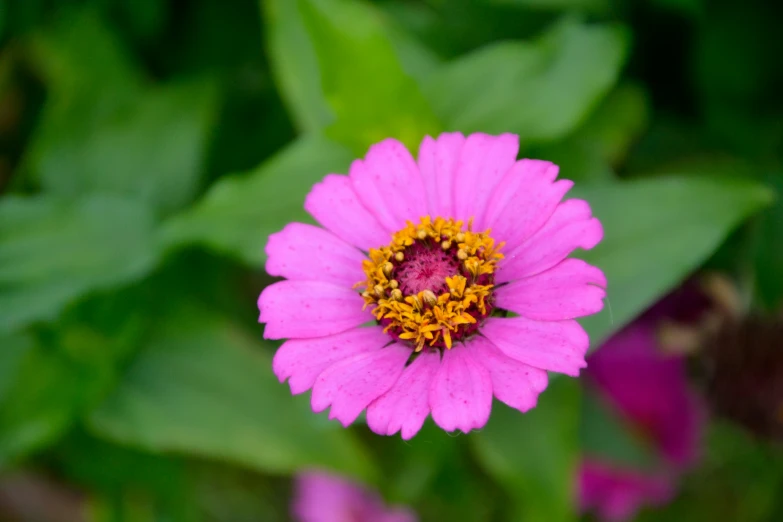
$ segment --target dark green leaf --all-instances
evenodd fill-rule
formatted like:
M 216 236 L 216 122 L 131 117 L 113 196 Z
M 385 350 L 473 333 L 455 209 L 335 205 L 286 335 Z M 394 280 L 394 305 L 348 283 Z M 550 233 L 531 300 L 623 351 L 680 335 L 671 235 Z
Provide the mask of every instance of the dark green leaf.
M 321 75 L 322 91 L 337 120 L 327 130 L 328 135 L 349 146 L 357 153 L 364 153 L 368 146 L 388 137 L 395 137 L 413 149 L 417 147 L 425 134 L 438 134 L 440 125 L 414 79 L 404 70 L 390 38 L 384 20 L 372 5 L 358 0 L 297 0 L 310 38 L 315 48 Z
M 626 54 L 627 36 L 623 29 L 613 26 L 588 26 L 566 19 L 536 41 L 498 43 L 481 49 L 458 59 L 434 74 L 426 86 L 425 92 L 437 114 L 448 127 L 466 132 L 482 131 L 492 133 L 511 132 L 519 134 L 523 140 L 545 141 L 559 138 L 576 128 L 615 83 Z
M 49 111 L 43 121 L 42 138 L 35 144 L 30 161 L 45 190 L 70 197 L 92 192 L 103 192 L 138 197 L 164 212 L 178 208 L 192 199 L 197 189 L 208 136 L 208 130 L 214 115 L 215 90 L 211 84 L 198 82 L 151 89 L 100 115 L 90 112 L 88 99 L 78 98 L 58 111 Z
M 158 252 L 151 214 L 147 207 L 132 201 L 108 196 L 92 196 L 68 202 L 48 197 L 27 198 L 7 196 L 0 201 L 0 310 L 0 330 L 16 328 L 32 321 L 52 318 L 68 303 L 87 293 L 132 281 L 148 273 L 156 263 Z
M 243 176 L 229 177 L 218 181 L 198 204 L 184 213 L 174 217 L 165 224 L 164 235 L 169 244 L 202 243 L 215 249 L 235 255 L 249 264 L 256 266 L 261 265 L 265 259 L 264 247 L 269 234 L 277 231 L 290 221 L 311 221 L 303 206 L 305 196 L 314 184 L 329 173 L 346 172 L 352 158 L 348 150 L 323 138 L 310 137 L 301 139 L 262 165 L 254 171 Z
M 525 414 L 498 403 L 494 404 L 491 418 L 485 428 L 470 437 L 478 458 L 484 469 L 503 485 L 518 504 L 519 516 L 511 520 L 523 520 L 527 522 L 552 522 L 576 520 L 576 508 L 573 496 L 579 453 L 579 389 L 575 380 L 558 379 L 540 396 L 538 407 Z
M 364 478 L 374 476 L 374 467 L 365 452 L 348 431 L 310 411 L 307 397 L 292 398 L 286 385 L 280 384 L 272 373 L 268 347 L 249 338 L 232 324 L 210 312 L 188 309 L 167 317 L 143 353 L 133 362 L 122 384 L 91 417 L 92 430 L 102 436 L 153 451 L 185 452 L 229 461 L 266 472 L 287 473 L 305 467 L 322 467 Z
M 588 200 L 604 227 L 605 237 L 596 248 L 579 256 L 604 270 L 608 281 L 607 305 L 602 312 L 581 321 L 588 331 L 594 347 L 669 291 L 708 258 L 739 223 L 771 202 L 772 193 L 761 185 L 743 180 L 723 178 L 677 177 L 663 177 L 654 179 L 576 187 L 571 195 Z
M 14 346 L 3 346 L 0 352 L 1 368 L 11 363 L 16 367 L 3 384 L 7 389 L 5 394 L 0 396 L 0 466 L 46 446 L 57 440 L 83 412 L 96 405 L 115 383 L 118 365 L 138 332 L 127 319 L 134 317 L 132 312 L 121 318 L 119 328 L 109 325 L 100 317 L 94 314 L 84 314 L 85 310 L 81 307 L 55 326 L 39 336 L 21 339 L 25 352 L 15 354 Z M 16 350 L 20 347 L 18 338 Z

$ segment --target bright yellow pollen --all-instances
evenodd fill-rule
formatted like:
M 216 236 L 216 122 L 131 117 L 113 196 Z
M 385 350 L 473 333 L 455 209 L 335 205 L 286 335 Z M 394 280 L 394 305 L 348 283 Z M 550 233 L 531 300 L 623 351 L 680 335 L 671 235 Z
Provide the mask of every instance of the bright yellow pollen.
M 372 313 L 378 321 L 389 321 L 384 331 L 393 330 L 402 339 L 410 341 L 418 353 L 427 342 L 431 347 L 441 339 L 446 348 L 451 348 L 455 335 L 460 340 L 464 326 L 476 323 L 475 314 L 486 315 L 488 299 L 494 284 L 479 284 L 479 278 L 485 282 L 494 280 L 485 276 L 493 274 L 499 260 L 504 257 L 499 251 L 503 244 L 496 245 L 488 230 L 482 233 L 470 231 L 471 223 L 463 230 L 463 222 L 439 217 L 434 220 L 425 215 L 417 226 L 409 221 L 403 229 L 393 234 L 391 245 L 368 251 L 370 259 L 363 261 L 363 269 L 367 277 L 366 281 L 357 285 L 366 288 L 362 294 L 366 306 L 372 307 Z M 397 279 L 391 278 L 397 268 L 404 270 L 412 247 L 416 244 L 439 249 L 453 255 L 460 272 L 445 278 L 447 290 L 438 295 L 433 289 L 425 289 L 413 295 L 404 295 Z

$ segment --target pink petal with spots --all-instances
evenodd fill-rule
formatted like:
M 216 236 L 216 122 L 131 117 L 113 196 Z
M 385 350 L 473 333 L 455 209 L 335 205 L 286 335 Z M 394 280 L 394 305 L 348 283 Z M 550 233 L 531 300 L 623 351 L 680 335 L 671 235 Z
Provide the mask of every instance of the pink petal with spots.
M 512 318 L 490 318 L 482 325 L 481 333 L 506 355 L 516 360 L 539 369 L 558 372 L 573 376 L 579 375 L 580 369 L 586 366 L 585 355 L 589 346 L 589 339 L 586 333 L 576 321 L 535 321 L 520 317 Z
M 466 223 L 474 217 L 474 230 L 483 231 L 486 225 L 483 218 L 486 208 L 491 200 L 492 192 L 510 168 L 514 165 L 519 149 L 519 139 L 517 135 L 505 134 L 497 136 L 476 133 L 468 136 L 461 150 L 453 181 L 454 218 L 462 220 Z
M 389 336 L 383 332 L 381 327 L 375 326 L 364 328 L 356 328 L 334 335 L 309 339 L 295 339 L 289 340 L 282 344 L 275 354 L 273 361 L 273 371 L 282 383 L 288 378 L 292 394 L 299 394 L 311 388 L 318 376 L 326 369 L 337 362 L 355 355 L 379 349 L 390 342 Z
M 605 290 L 606 280 L 601 270 L 578 259 L 567 259 L 556 266 L 537 275 L 515 281 L 496 288 L 496 305 L 500 308 L 506 309 L 531 319 L 554 321 L 576 318 L 597 313 L 603 308 L 603 300 L 606 294 Z
M 351 185 L 350 178 L 342 175 L 330 174 L 314 186 L 306 198 L 304 207 L 319 223 L 345 241 L 365 251 L 387 244 L 391 238 L 390 232 L 383 227 L 369 210 L 363 206 Z
M 366 208 L 370 209 L 381 224 L 391 233 L 404 227 L 407 220 L 418 222 L 419 218 L 427 214 L 427 208 L 423 182 L 416 163 L 404 145 L 393 139 L 388 139 L 371 146 L 364 160 L 355 160 L 350 169 L 350 177 L 354 190 Z
M 367 423 L 371 430 L 380 435 L 392 435 L 400 430 L 403 439 L 407 440 L 413 437 L 419 431 L 430 412 L 428 392 L 432 380 L 440 365 L 440 354 L 433 351 L 423 351 L 405 370 L 395 385 L 387 392 L 372 403 L 367 410 Z
M 482 226 L 492 229 L 492 235 L 495 240 L 506 242 L 504 252 L 510 252 L 532 236 L 547 223 L 565 194 L 573 186 L 573 182 L 566 180 L 555 181 L 559 170 L 557 166 L 549 162 L 537 160 L 524 159 L 515 163 L 495 189 Z
M 558 264 L 577 248 L 589 250 L 599 243 L 603 237 L 603 229 L 601 223 L 593 217 L 588 203 L 582 200 L 574 199 L 563 202 L 559 205 L 547 223 L 530 239 L 512 251 L 506 250 L 505 257 L 501 262 L 496 279 L 498 283 L 519 279 L 542 272 Z
M 360 295 L 351 289 L 329 283 L 309 281 L 291 281 L 287 280 L 272 284 L 264 289 L 257 301 L 260 313 L 259 322 L 266 323 L 264 337 L 268 339 L 297 338 L 311 338 L 335 334 L 358 326 L 372 319 L 371 313 L 361 310 L 364 302 Z
M 281 231 L 271 235 L 265 248 L 268 258 L 265 269 L 270 275 L 283 277 L 294 280 L 315 280 L 333 283 L 350 288 L 356 283 L 367 278 L 362 269 L 362 261 L 367 258 L 358 250 L 325 229 L 307 224 L 290 223 Z
M 546 371 L 528 365 L 507 356 L 489 340 L 480 336 L 476 336 L 465 345 L 471 356 L 489 371 L 494 396 L 503 403 L 524 412 L 536 407 L 538 395 L 547 387 L 548 379 Z
M 433 419 L 437 425 L 447 431 L 460 430 L 465 433 L 483 427 L 489 419 L 492 400 L 492 384 L 489 372 L 484 366 L 474 361 L 464 345 L 456 345 L 452 349 L 444 351 L 443 359 L 437 373 L 430 386 L 429 399 Z
M 453 216 L 454 206 L 452 197 L 454 176 L 455 170 L 466 138 L 460 133 L 444 133 L 434 139 L 426 135 L 421 144 L 418 157 L 418 163 L 425 189 L 429 215 L 434 218 L 439 216 L 447 219 Z
M 331 406 L 329 418 L 338 420 L 347 428 L 368 405 L 391 388 L 402 373 L 406 362 L 411 354 L 410 348 L 397 344 L 393 344 L 384 348 L 370 352 L 356 355 L 343 360 L 331 366 L 318 376 L 313 387 L 311 403 L 314 412 L 319 412 Z

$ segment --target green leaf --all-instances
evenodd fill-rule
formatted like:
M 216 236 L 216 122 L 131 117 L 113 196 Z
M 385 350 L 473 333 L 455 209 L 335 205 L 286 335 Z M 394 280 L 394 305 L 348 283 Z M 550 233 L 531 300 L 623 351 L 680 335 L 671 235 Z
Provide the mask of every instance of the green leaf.
M 55 442 L 83 412 L 94 406 L 112 387 L 116 378 L 118 365 L 131 346 L 139 331 L 134 325 L 134 311 L 129 312 L 123 305 L 122 310 L 125 314 L 116 325 L 107 323 L 93 308 L 78 307 L 54 327 L 35 337 L 17 338 L 16 343 L 9 346 L 4 343 L 0 352 L 0 367 L 4 373 L 2 383 L 6 393 L 0 395 L 0 467 Z
M 27 353 L 31 350 L 34 345 L 34 341 L 27 335 L 18 333 L 0 333 L 0 403 L 5 400 L 8 391 L 20 368 L 22 361 Z
M 46 191 L 73 198 L 90 192 L 102 192 L 140 197 L 161 212 L 168 212 L 190 201 L 196 192 L 207 144 L 208 132 L 216 111 L 216 90 L 211 82 L 201 81 L 146 88 L 139 72 L 109 31 L 96 16 L 88 12 L 64 18 L 73 25 L 64 24 L 38 36 L 32 43 L 36 63 L 46 78 L 49 96 L 23 164 Z
M 645 441 L 639 433 L 635 432 L 633 426 L 617 412 L 608 401 L 593 391 L 586 390 L 582 395 L 579 433 L 582 452 L 585 456 L 626 468 L 641 471 L 653 468 L 657 461 L 656 455 L 653 448 Z
M 511 132 L 519 134 L 522 139 L 536 142 L 554 140 L 565 135 L 577 127 L 616 82 L 627 51 L 627 36 L 624 30 L 617 26 L 586 25 L 567 19 L 533 42 L 503 42 L 482 48 L 447 65 L 427 82 L 425 92 L 436 113 L 448 127 L 467 132 L 481 131 L 491 133 Z
M 265 14 L 266 46 L 275 80 L 281 96 L 285 102 L 293 120 L 301 131 L 310 132 L 317 132 L 333 121 L 334 117 L 321 89 L 321 76 L 317 57 L 308 33 L 297 0 L 262 0 L 261 5 Z
M 298 0 L 298 5 L 317 56 L 323 93 L 337 120 L 325 131 L 329 136 L 351 147 L 355 152 L 364 154 L 368 146 L 388 137 L 397 138 L 411 148 L 417 148 L 424 135 L 438 133 L 441 127 L 415 81 L 404 69 L 396 52 L 384 20 L 371 4 L 356 0 Z
M 73 197 L 92 192 L 103 192 L 138 197 L 163 212 L 177 209 L 192 199 L 197 189 L 207 143 L 208 131 L 215 113 L 215 89 L 211 83 L 195 82 L 151 89 L 131 98 L 128 102 L 114 107 L 99 116 L 89 111 L 87 99 L 80 98 L 64 106 L 62 111 L 49 111 L 42 122 L 41 137 L 35 144 L 28 164 L 36 173 L 44 189 L 56 194 Z
M 374 476 L 374 467 L 362 448 L 347 430 L 310 411 L 307 397 L 292 398 L 287 386 L 279 383 L 272 373 L 268 347 L 249 338 L 230 322 L 205 311 L 186 309 L 165 318 L 145 349 L 131 365 L 121 385 L 91 417 L 91 429 L 101 436 L 152 451 L 189 453 L 224 460 L 272 473 L 289 473 L 304 467 L 321 467 L 367 479 Z
M 771 202 L 774 196 L 762 185 L 739 179 L 687 177 L 672 176 L 621 183 L 609 183 L 592 186 L 577 186 L 570 195 L 587 200 L 604 227 L 604 239 L 596 248 L 579 256 L 603 270 L 608 280 L 607 305 L 601 313 L 580 321 L 587 330 L 594 348 L 613 332 L 619 329 L 659 298 L 664 295 L 708 258 L 739 223 Z
M 248 174 L 220 179 L 195 206 L 183 213 L 172 218 L 164 224 L 164 236 L 169 245 L 178 245 L 191 242 L 205 244 L 213 248 L 236 256 L 252 266 L 261 266 L 265 260 L 264 248 L 269 234 L 278 231 L 286 224 L 293 221 L 312 222 L 303 207 L 305 197 L 314 184 L 329 173 L 346 172 L 352 158 L 350 152 L 343 147 L 319 137 L 304 137 Z
M 572 133 L 560 141 L 540 145 L 528 151 L 526 156 L 546 159 L 560 165 L 560 176 L 577 181 L 607 181 L 615 177 L 611 167 L 621 164 L 634 140 L 639 137 L 647 125 L 648 117 L 648 105 L 645 92 L 635 84 L 627 83 L 619 86 L 606 96 L 584 123 Z
M 554 381 L 540 398 L 536 408 L 524 414 L 495 402 L 490 420 L 484 429 L 471 436 L 477 458 L 486 471 L 502 484 L 515 501 L 519 515 L 511 520 L 523 520 L 527 522 L 552 522 L 576 520 L 575 504 L 573 496 L 579 453 L 578 427 L 579 423 L 579 389 L 575 380 L 559 379 Z
M 17 328 L 33 321 L 53 318 L 66 305 L 84 294 L 120 285 L 137 279 L 148 273 L 156 263 L 159 253 L 153 229 L 153 219 L 147 207 L 132 201 L 114 197 L 96 195 L 68 202 L 48 197 L 21 197 L 7 196 L 0 201 L 0 310 L 0 331 Z

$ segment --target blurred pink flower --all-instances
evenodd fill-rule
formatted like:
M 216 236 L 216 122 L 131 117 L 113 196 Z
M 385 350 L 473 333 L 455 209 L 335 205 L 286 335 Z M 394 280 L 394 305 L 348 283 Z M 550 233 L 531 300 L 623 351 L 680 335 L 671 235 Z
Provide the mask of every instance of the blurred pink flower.
M 481 428 L 488 420 L 493 397 L 523 412 L 533 408 L 547 384 L 547 370 L 576 376 L 584 366 L 589 337 L 574 319 L 602 310 L 606 281 L 601 270 L 568 256 L 575 248 L 593 248 L 603 237 L 602 227 L 584 200 L 561 201 L 573 182 L 557 179 L 558 167 L 546 161 L 517 160 L 518 136 L 451 133 L 423 140 L 417 163 L 402 144 L 391 138 L 371 147 L 365 159 L 352 162 L 349 176 L 331 174 L 315 185 L 305 200 L 305 208 L 324 228 L 294 222 L 270 237 L 267 247 L 267 273 L 288 279 L 268 286 L 259 297 L 260 322 L 266 323 L 264 336 L 269 339 L 287 339 L 274 358 L 273 369 L 281 382 L 287 379 L 294 395 L 312 388 L 312 407 L 317 413 L 331 407 L 329 416 L 348 426 L 367 408 L 367 424 L 377 434 L 415 436 L 430 413 L 437 425 L 448 431 Z M 506 310 L 519 315 L 510 319 L 496 313 Z
M 294 498 L 292 504 L 292 514 L 295 522 L 416 522 L 417 518 L 414 513 L 405 508 L 386 506 L 378 494 L 346 480 L 323 472 L 313 471 L 300 474 L 295 480 Z
M 680 475 L 697 460 L 700 436 L 704 419 L 704 410 L 697 396 L 689 387 L 686 377 L 685 359 L 681 356 L 664 354 L 659 348 L 656 333 L 656 321 L 648 314 L 612 337 L 590 358 L 585 380 L 643 436 L 656 452 L 658 461 L 654 469 L 645 470 L 622 467 L 588 457 L 583 462 L 580 482 L 582 507 L 586 510 L 595 510 L 601 519 L 613 522 L 630 520 L 643 505 L 662 505 L 673 498 Z

